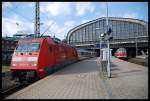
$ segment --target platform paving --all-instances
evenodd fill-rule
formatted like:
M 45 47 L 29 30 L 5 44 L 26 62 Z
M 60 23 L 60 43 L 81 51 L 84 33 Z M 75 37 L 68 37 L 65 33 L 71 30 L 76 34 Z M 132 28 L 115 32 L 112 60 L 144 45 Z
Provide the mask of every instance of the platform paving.
M 78 62 L 74 64 L 72 64 L 57 72 L 33 84 L 32 84 L 24 89 L 13 94 L 7 97 L 6 99 L 148 99 L 148 68 L 121 60 L 114 58 L 112 60 L 111 66 L 112 78 L 103 78 L 100 74 L 99 70 L 100 66 L 98 65 L 99 63 L 99 59 L 97 58 L 91 58 L 93 59 L 89 59 Z

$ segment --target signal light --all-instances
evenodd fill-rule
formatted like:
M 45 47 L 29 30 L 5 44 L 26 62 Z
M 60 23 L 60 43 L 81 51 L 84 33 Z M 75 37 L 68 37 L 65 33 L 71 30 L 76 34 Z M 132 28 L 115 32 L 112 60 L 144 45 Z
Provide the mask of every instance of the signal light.
M 107 32 L 108 35 L 110 35 L 112 31 L 112 29 L 110 27 Z
M 114 37 L 109 37 L 109 40 L 112 40 L 113 38 Z

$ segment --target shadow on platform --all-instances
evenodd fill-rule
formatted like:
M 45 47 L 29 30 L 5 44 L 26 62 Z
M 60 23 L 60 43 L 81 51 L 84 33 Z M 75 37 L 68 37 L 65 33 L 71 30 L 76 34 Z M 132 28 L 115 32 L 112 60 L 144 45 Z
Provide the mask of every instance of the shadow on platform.
M 73 74 L 78 74 L 82 73 L 95 72 L 99 70 L 99 66 L 98 68 L 97 63 L 95 60 L 95 58 L 93 58 L 86 60 L 77 62 L 73 64 L 68 65 L 70 66 L 65 66 L 64 68 L 59 71 L 58 70 L 58 74 L 57 72 L 56 75 L 60 75 Z
M 131 71 L 119 72 L 120 73 L 130 73 L 142 71 L 143 70 L 131 70 Z

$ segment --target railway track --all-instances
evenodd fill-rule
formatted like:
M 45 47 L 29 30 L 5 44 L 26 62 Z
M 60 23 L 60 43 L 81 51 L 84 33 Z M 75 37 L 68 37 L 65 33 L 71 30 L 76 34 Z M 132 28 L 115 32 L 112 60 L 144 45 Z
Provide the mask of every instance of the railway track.
M 148 64 L 148 60 L 144 59 L 136 58 L 126 57 L 128 58 L 122 59 L 122 60 L 136 64 L 146 66 L 147 68 Z
M 15 85 L 11 86 L 13 87 L 9 87 L 9 88 L 2 91 L 2 97 L 3 99 L 8 96 L 24 88 L 28 86 L 30 84 L 19 85 L 21 84 L 17 84 Z

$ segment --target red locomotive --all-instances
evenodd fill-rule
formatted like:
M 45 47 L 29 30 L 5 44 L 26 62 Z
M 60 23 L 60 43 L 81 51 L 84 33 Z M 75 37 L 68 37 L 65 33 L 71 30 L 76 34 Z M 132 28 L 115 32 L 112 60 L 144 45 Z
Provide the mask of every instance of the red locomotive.
M 78 60 L 78 57 L 76 49 L 60 41 L 56 40 L 56 38 L 51 38 L 50 36 L 46 36 L 44 37 L 33 38 L 27 39 L 23 39 L 18 41 L 18 45 L 14 51 L 11 63 L 11 70 L 13 74 L 14 75 L 19 79 L 20 83 L 23 83 L 24 81 L 28 81 L 27 82 L 37 78 L 40 79 L 53 72 L 61 68 L 65 65 L 69 64 Z

